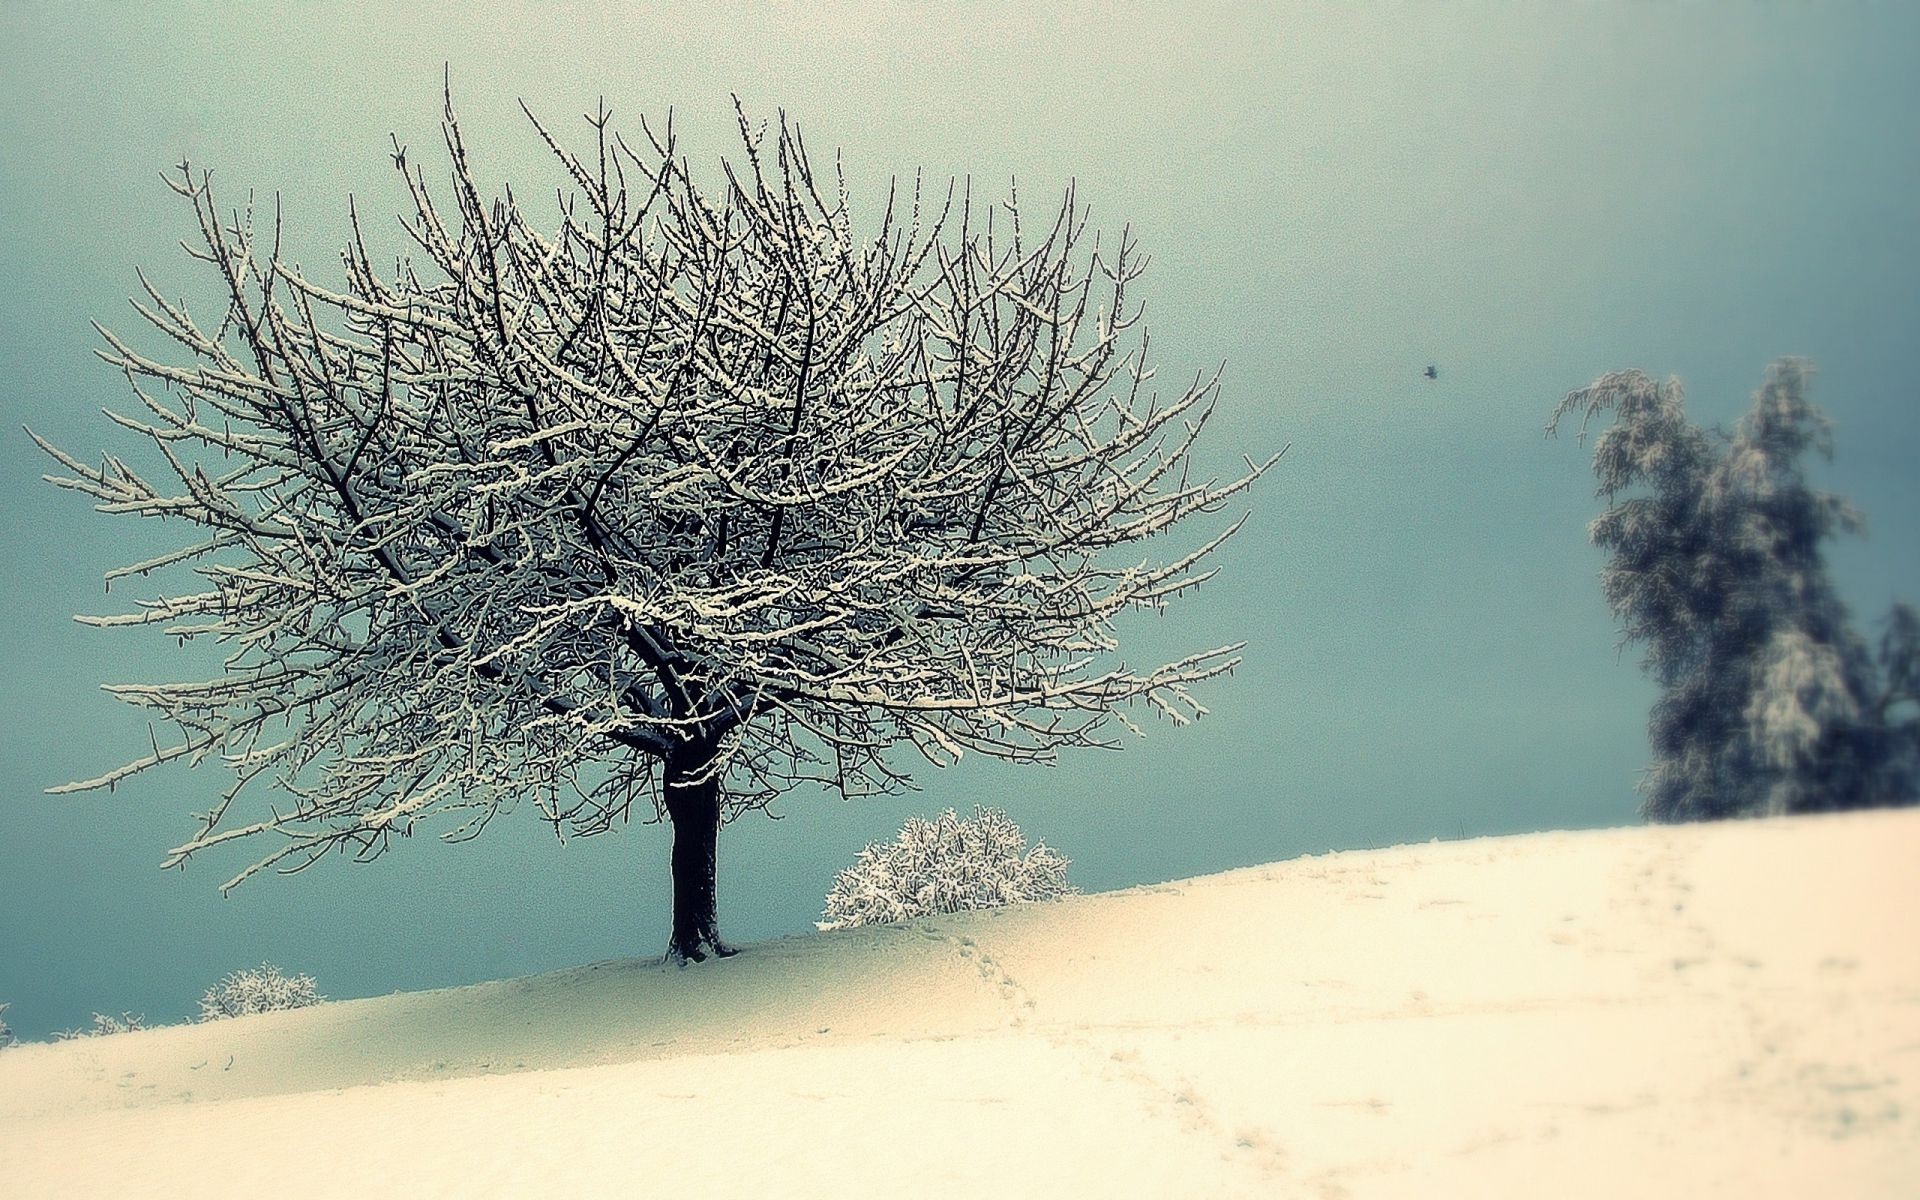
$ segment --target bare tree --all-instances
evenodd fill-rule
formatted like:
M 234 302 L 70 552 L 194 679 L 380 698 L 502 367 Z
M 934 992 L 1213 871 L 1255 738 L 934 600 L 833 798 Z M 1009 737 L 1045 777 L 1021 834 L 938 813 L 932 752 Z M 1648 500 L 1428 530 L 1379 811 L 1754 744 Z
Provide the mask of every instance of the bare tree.
M 156 447 L 170 477 L 156 483 L 113 455 L 97 467 L 41 442 L 101 511 L 185 520 L 192 542 L 108 578 L 188 564 L 203 588 L 89 623 L 152 626 L 226 647 L 224 673 L 200 683 L 113 686 L 182 735 L 116 770 L 54 791 L 100 788 L 172 759 L 223 762 L 234 780 L 167 864 L 242 838 L 273 843 L 226 888 L 267 867 L 297 871 L 336 849 L 371 857 L 436 813 L 449 840 L 469 837 L 525 796 L 560 833 L 594 834 L 640 809 L 673 823 L 673 957 L 728 953 L 714 922 L 717 827 L 805 780 L 860 795 L 905 781 L 886 751 L 902 741 L 938 765 L 966 753 L 1048 763 L 1061 747 L 1107 744 L 1136 701 L 1178 724 L 1203 711 L 1188 687 L 1235 665 L 1232 645 L 1140 672 L 1116 661 L 1115 619 L 1131 608 L 1157 608 L 1209 578 L 1208 557 L 1240 524 L 1156 563 L 1132 547 L 1248 488 L 1273 458 L 1224 483 L 1189 478 L 1189 451 L 1216 402 L 1216 378 L 1197 378 L 1169 399 L 1152 391 L 1135 284 L 1145 264 L 1128 233 L 1103 246 L 1071 191 L 1045 223 L 1024 222 L 1016 199 L 983 207 L 959 184 L 939 196 L 896 183 L 859 237 L 842 173 L 816 175 L 797 127 L 738 122 L 744 152 L 703 192 L 668 127 L 629 142 L 600 110 L 586 152 L 572 152 L 527 112 L 569 181 L 545 227 L 509 191 L 485 201 L 449 100 L 443 127 L 452 180 L 440 195 L 396 140 L 392 157 L 410 196 L 408 258 L 377 272 L 354 205 L 343 287 L 327 286 L 282 257 L 279 204 L 266 231 L 248 210 L 221 214 L 206 174 L 183 162 L 169 182 L 198 219 L 197 257 L 220 275 L 227 303 L 210 323 L 142 277 L 141 316 L 186 354 L 153 358 L 106 329 L 103 357 L 126 375 L 141 408 L 113 419 Z M 232 816 L 256 783 L 290 798 Z

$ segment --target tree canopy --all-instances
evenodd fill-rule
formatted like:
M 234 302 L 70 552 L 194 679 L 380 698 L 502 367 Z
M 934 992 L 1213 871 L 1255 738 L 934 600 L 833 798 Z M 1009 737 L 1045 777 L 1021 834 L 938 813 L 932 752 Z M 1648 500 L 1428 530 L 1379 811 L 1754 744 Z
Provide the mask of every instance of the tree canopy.
M 1204 711 L 1189 687 L 1234 666 L 1238 645 L 1139 670 L 1119 660 L 1115 621 L 1128 610 L 1159 607 L 1210 578 L 1209 557 L 1240 523 L 1156 561 L 1140 544 L 1246 490 L 1273 459 L 1223 480 L 1193 478 L 1190 453 L 1218 399 L 1217 377 L 1197 377 L 1165 397 L 1154 388 L 1136 284 L 1146 263 L 1128 232 L 1103 241 L 1073 191 L 1037 222 L 1017 202 L 980 203 L 968 184 L 895 183 L 862 226 L 841 171 L 817 173 L 797 126 L 738 118 L 741 151 L 703 188 L 668 127 L 618 133 L 603 106 L 578 152 L 527 113 L 562 174 L 557 216 L 544 222 L 511 190 L 486 199 L 449 100 L 442 127 L 450 172 L 443 190 L 396 140 L 392 159 L 407 192 L 406 253 L 381 271 L 354 204 L 342 283 L 326 282 L 282 256 L 281 216 L 220 208 L 208 173 L 183 162 L 169 182 L 197 221 L 194 257 L 217 274 L 226 304 L 207 319 L 143 276 L 136 308 L 173 353 L 154 354 L 103 328 L 104 356 L 130 383 L 139 405 L 112 418 L 159 452 L 160 474 L 110 454 L 95 465 L 41 441 L 66 470 L 53 481 L 94 498 L 100 510 L 184 524 L 192 540 L 111 577 L 187 567 L 201 586 L 91 623 L 152 626 L 225 648 L 224 671 L 202 682 L 113 686 L 180 735 L 119 769 L 57 790 L 98 788 L 172 759 L 221 762 L 234 779 L 168 864 L 235 840 L 265 841 L 267 851 L 226 886 L 268 867 L 299 869 L 336 850 L 368 857 L 435 817 L 448 838 L 467 838 L 524 799 L 560 831 L 593 835 L 639 810 L 675 823 L 676 954 L 720 945 L 712 918 L 713 829 L 804 781 L 860 795 L 901 783 L 898 743 L 941 765 L 968 753 L 1047 763 L 1064 747 L 1109 744 L 1136 704 L 1179 724 Z
M 1564 398 L 1547 426 L 1549 434 L 1571 412 L 1579 412 L 1583 439 L 1596 416 L 1612 418 L 1593 446 L 1598 495 L 1612 505 L 1591 524 L 1591 541 L 1609 553 L 1601 584 L 1626 642 L 1644 647 L 1643 664 L 1663 690 L 1648 722 L 1653 759 L 1642 785 L 1643 811 L 1652 820 L 1676 820 L 1841 809 L 1914 802 L 1920 727 L 1914 669 L 1920 622 L 1911 606 L 1895 605 L 1876 656 L 1855 629 L 1826 569 L 1822 546 L 1834 534 L 1861 530 L 1861 517 L 1843 498 L 1811 487 L 1801 462 L 1809 450 L 1831 455 L 1830 423 L 1806 397 L 1811 370 L 1801 359 L 1784 359 L 1771 366 L 1748 414 L 1729 436 L 1701 429 L 1687 417 L 1680 381 L 1657 382 L 1638 370 L 1611 373 Z

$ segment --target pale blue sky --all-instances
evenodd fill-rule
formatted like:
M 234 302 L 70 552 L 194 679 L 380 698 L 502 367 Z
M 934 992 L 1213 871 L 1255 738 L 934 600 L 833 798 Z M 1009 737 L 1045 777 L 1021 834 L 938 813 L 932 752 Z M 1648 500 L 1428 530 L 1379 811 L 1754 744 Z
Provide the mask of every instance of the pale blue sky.
M 218 898 L 223 862 L 156 870 L 221 778 L 182 770 L 137 779 L 111 795 L 51 799 L 41 788 L 117 764 L 145 744 L 145 724 L 98 692 L 99 683 L 182 674 L 191 664 L 161 640 L 79 628 L 69 614 L 109 607 L 99 576 L 155 539 L 46 486 L 22 422 L 83 455 L 125 444 L 97 413 L 126 394 L 91 351 L 90 317 L 128 328 L 136 263 L 180 293 L 205 283 L 175 245 L 192 227 L 157 177 L 184 153 L 212 168 L 228 194 L 281 192 L 298 256 L 325 271 L 353 190 L 371 211 L 392 211 L 388 132 L 434 160 L 443 61 L 487 178 L 529 188 L 554 181 L 516 99 L 563 124 L 605 96 L 621 121 L 674 109 L 697 154 L 721 150 L 735 91 L 754 113 L 797 116 L 815 148 L 843 147 L 856 185 L 919 168 L 1050 199 L 1072 176 L 1102 226 L 1130 222 L 1155 263 L 1143 286 L 1163 374 L 1228 362 L 1215 455 L 1294 446 L 1250 501 L 1256 515 L 1203 595 L 1135 628 L 1140 656 L 1245 638 L 1245 667 L 1205 691 L 1213 718 L 1045 773 L 975 763 L 921 776 L 923 794 L 853 805 L 803 794 L 722 834 L 721 925 L 745 942 L 808 929 L 833 871 L 909 814 L 993 802 L 1075 858 L 1074 880 L 1098 890 L 1355 845 L 1633 821 L 1650 686 L 1615 652 L 1583 528 L 1595 510 L 1584 452 L 1538 431 L 1561 394 L 1619 366 L 1681 375 L 1702 421 L 1732 421 L 1775 355 L 1811 355 L 1839 450 L 1827 480 L 1867 510 L 1872 533 L 1834 556 L 1845 593 L 1863 618 L 1920 591 L 1920 411 L 1911 385 L 1920 297 L 1920 104 L 1910 62 L 1920 17 L 1898 5 L 1137 5 L 623 4 L 408 4 L 8 3 L 0 16 L 0 585 L 10 622 L 0 714 L 0 999 L 25 1037 L 125 1008 L 179 1020 L 220 973 L 270 957 L 339 997 L 443 985 L 662 950 L 666 931 L 665 830 L 643 826 L 562 847 L 527 813 L 467 847 L 416 841 L 370 867 L 339 863 Z

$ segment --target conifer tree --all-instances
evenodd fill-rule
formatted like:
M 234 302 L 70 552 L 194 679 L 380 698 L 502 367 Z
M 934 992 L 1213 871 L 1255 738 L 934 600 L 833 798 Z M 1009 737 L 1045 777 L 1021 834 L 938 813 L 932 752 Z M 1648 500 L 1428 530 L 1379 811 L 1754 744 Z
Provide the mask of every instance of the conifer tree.
M 1656 382 L 1640 371 L 1613 372 L 1562 400 L 1547 427 L 1551 435 L 1570 412 L 1580 413 L 1582 439 L 1596 416 L 1612 416 L 1594 446 L 1598 494 L 1611 505 L 1590 527 L 1592 541 L 1609 554 L 1601 584 L 1626 642 L 1644 647 L 1643 665 L 1663 689 L 1648 722 L 1653 759 L 1641 786 L 1645 816 L 1660 821 L 1844 809 L 1914 802 L 1916 787 L 1915 651 L 1920 625 L 1911 606 L 1896 604 L 1876 655 L 1855 629 L 1826 569 L 1822 547 L 1833 534 L 1859 532 L 1862 518 L 1843 498 L 1811 487 L 1801 464 L 1808 450 L 1831 455 L 1830 423 L 1806 396 L 1811 369 L 1799 359 L 1774 363 L 1747 414 L 1731 435 L 1702 430 L 1687 418 L 1680 381 Z

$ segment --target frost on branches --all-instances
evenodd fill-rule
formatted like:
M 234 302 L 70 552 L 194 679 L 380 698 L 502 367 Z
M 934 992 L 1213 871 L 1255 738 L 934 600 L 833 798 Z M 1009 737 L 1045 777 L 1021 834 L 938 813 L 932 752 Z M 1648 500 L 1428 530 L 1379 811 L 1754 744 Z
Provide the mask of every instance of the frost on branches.
M 900 742 L 937 765 L 975 754 L 1050 763 L 1062 747 L 1106 745 L 1144 711 L 1180 725 L 1205 710 L 1189 689 L 1238 662 L 1236 644 L 1141 669 L 1117 657 L 1116 619 L 1167 604 L 1211 578 L 1210 556 L 1240 521 L 1156 560 L 1144 543 L 1246 491 L 1273 459 L 1224 480 L 1198 477 L 1188 457 L 1217 400 L 1213 377 L 1156 390 L 1136 287 L 1145 261 L 1131 238 L 1093 235 L 1074 192 L 1037 219 L 1013 198 L 987 204 L 963 186 L 894 185 L 858 229 L 842 176 L 817 174 L 796 127 L 739 121 L 741 150 L 709 187 L 696 179 L 667 127 L 621 136 L 601 111 L 580 154 L 535 120 L 563 179 L 553 216 L 523 206 L 515 189 L 485 200 L 449 101 L 442 125 L 451 178 L 436 185 L 404 147 L 392 156 L 410 200 L 407 255 L 383 271 L 356 212 L 337 283 L 282 257 L 279 215 L 221 209 L 206 173 L 183 164 L 171 182 L 198 225 L 193 254 L 219 279 L 224 306 L 197 314 L 145 278 L 137 310 L 160 338 L 102 333 L 137 402 L 113 420 L 145 443 L 145 457 L 83 457 L 40 443 L 65 469 L 55 481 L 112 514 L 165 518 L 192 533 L 177 549 L 111 572 L 109 581 L 161 571 L 192 582 L 90 624 L 150 627 L 224 648 L 225 672 L 203 682 L 118 684 L 110 690 L 156 718 L 151 753 L 63 791 L 103 788 L 166 761 L 217 762 L 233 777 L 168 864 L 238 841 L 266 847 L 227 887 L 265 869 L 298 870 L 334 850 L 365 858 L 424 828 L 463 840 L 523 802 L 561 833 L 597 834 L 636 811 L 673 822 L 674 956 L 724 950 L 713 917 L 717 827 L 804 782 L 860 795 L 898 786 Z
M 123 1013 L 118 1017 L 100 1013 L 94 1013 L 89 1027 L 56 1032 L 54 1036 L 56 1041 L 63 1041 L 108 1036 L 145 1029 L 144 1017 L 139 1014 Z
M 1023 833 L 1004 811 L 976 806 L 971 820 L 963 820 L 950 808 L 934 820 L 908 819 L 894 842 L 869 844 L 850 867 L 840 872 L 828 893 L 820 930 L 830 930 L 1047 899 L 1075 892 L 1065 879 L 1070 860 L 1041 842 L 1029 850 Z
M 305 974 L 287 976 L 273 965 L 264 963 L 257 967 L 232 972 L 203 994 L 200 1003 L 200 1021 L 210 1021 L 264 1012 L 298 1008 L 318 1004 L 322 999 L 313 978 Z
M 1594 443 L 1598 494 L 1613 505 L 1592 524 L 1592 541 L 1610 554 L 1601 582 L 1626 642 L 1645 647 L 1644 666 L 1664 689 L 1648 724 L 1654 756 L 1642 785 L 1643 811 L 1650 820 L 1679 820 L 1913 803 L 1920 792 L 1920 619 L 1909 605 L 1895 604 L 1876 655 L 1855 629 L 1827 573 L 1821 546 L 1834 533 L 1858 531 L 1862 519 L 1843 498 L 1810 488 L 1800 463 L 1807 450 L 1832 453 L 1828 422 L 1805 397 L 1810 370 L 1801 360 L 1774 363 L 1749 412 L 1731 435 L 1702 430 L 1687 419 L 1680 382 L 1657 383 L 1639 371 L 1616 372 L 1565 398 L 1548 425 L 1549 434 L 1570 411 L 1580 412 L 1582 437 L 1595 416 L 1610 413 L 1612 422 Z

